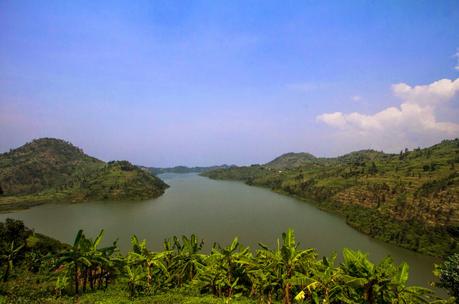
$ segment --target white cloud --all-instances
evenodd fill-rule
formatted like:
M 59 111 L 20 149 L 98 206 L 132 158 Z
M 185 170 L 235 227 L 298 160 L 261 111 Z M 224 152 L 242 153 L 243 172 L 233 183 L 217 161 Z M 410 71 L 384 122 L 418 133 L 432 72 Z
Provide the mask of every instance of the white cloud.
M 317 120 L 337 129 L 337 139 L 345 141 L 352 148 L 370 148 L 390 150 L 394 151 L 404 147 L 432 144 L 445 138 L 459 137 L 459 124 L 455 122 L 446 122 L 440 121 L 436 114 L 437 110 L 447 107 L 459 92 L 459 78 L 455 80 L 443 79 L 426 85 L 411 86 L 404 83 L 395 84 L 391 87 L 394 95 L 402 100 L 401 104 L 397 107 L 389 107 L 379 112 L 372 114 L 333 112 L 335 113 L 325 113 L 317 116 Z
M 343 114 L 344 113 L 339 112 L 335 112 L 333 113 L 325 113 L 317 117 L 318 120 L 323 122 L 331 126 L 339 128 L 343 128 L 346 127 L 347 121 L 346 123 L 346 119 Z
M 459 78 L 455 80 L 443 79 L 434 82 L 428 85 L 420 85 L 412 87 L 404 83 L 395 84 L 391 87 L 395 95 L 405 101 L 405 102 L 427 106 L 434 106 L 439 103 L 449 101 L 459 90 Z

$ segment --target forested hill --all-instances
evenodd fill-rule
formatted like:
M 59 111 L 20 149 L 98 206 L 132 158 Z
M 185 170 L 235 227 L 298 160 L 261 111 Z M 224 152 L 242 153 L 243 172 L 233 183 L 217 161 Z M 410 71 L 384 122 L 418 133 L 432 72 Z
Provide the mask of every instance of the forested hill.
M 321 161 L 321 159 L 317 158 L 313 155 L 309 153 L 294 153 L 290 152 L 292 153 L 287 153 L 280 156 L 276 158 L 270 162 L 266 164 L 267 167 L 280 169 L 287 168 L 291 168 L 298 167 L 310 164 L 313 164 Z
M 265 165 L 256 165 L 214 170 L 202 174 L 215 179 L 231 179 L 244 181 L 248 184 L 268 187 L 275 191 L 306 199 L 311 199 L 321 208 L 338 213 L 346 217 L 348 223 L 359 230 L 376 238 L 414 250 L 435 255 L 439 255 L 457 250 L 456 246 L 459 234 L 459 140 L 446 140 L 429 148 L 402 151 L 396 155 L 370 150 L 357 151 L 335 158 L 316 158 L 309 154 L 286 154 Z
M 35 140 L 9 152 L 0 154 L 0 209 L 18 208 L 49 201 L 59 201 L 63 200 L 80 201 L 91 199 L 109 200 L 124 199 L 145 199 L 160 196 L 168 186 L 158 178 L 126 161 L 115 161 L 107 163 L 87 155 L 79 148 L 74 146 L 70 143 L 59 139 L 47 138 Z

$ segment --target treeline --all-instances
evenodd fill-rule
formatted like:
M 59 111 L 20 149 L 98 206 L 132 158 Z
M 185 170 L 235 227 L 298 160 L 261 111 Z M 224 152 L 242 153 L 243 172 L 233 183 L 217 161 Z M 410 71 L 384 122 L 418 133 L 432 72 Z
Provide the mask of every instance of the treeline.
M 322 303 L 443 303 L 428 289 L 408 285 L 408 265 L 404 263 L 397 265 L 389 257 L 376 264 L 370 261 L 365 253 L 344 249 L 342 263 L 336 263 L 336 255 L 320 258 L 315 249 L 302 249 L 296 241 L 292 229 L 283 234 L 276 248 L 272 249 L 262 244 L 254 252 L 242 245 L 236 237 L 228 246 L 214 244 L 210 253 L 202 252 L 204 242 L 195 236 L 165 239 L 163 251 L 149 251 L 146 241 L 133 236 L 131 240 L 132 248 L 126 255 L 121 254 L 115 241 L 111 246 L 102 247 L 103 230 L 96 238 L 88 238 L 80 229 L 72 246 L 56 243 L 55 247 L 44 249 L 37 244 L 48 244 L 48 240 L 31 242 L 30 238 L 36 235 L 18 221 L 8 220 L 0 228 L 3 283 L 0 287 L 0 295 L 4 296 L 7 302 L 41 301 L 49 297 L 55 299 L 68 296 L 77 296 L 97 290 L 120 288 L 126 291 L 126 296 L 132 299 L 177 290 L 185 290 L 189 293 L 214 296 L 228 301 L 242 297 L 261 303 L 291 302 Z M 14 286 L 5 283 L 38 274 L 43 285 L 29 286 L 30 299 L 24 292 L 19 296 Z M 448 274 L 459 274 L 453 258 L 437 269 L 443 287 L 457 286 Z

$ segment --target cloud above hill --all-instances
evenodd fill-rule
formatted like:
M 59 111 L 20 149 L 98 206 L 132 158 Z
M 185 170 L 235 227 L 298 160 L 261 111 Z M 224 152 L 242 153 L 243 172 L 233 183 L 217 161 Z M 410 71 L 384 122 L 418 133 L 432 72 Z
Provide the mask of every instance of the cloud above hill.
M 359 143 L 362 147 L 369 147 L 377 149 L 394 150 L 406 146 L 429 145 L 445 138 L 451 138 L 459 136 L 459 123 L 440 120 L 437 113 L 447 108 L 459 93 L 459 78 L 454 80 L 442 79 L 426 85 L 411 86 L 405 83 L 394 84 L 392 88 L 393 94 L 401 100 L 400 105 L 389 107 L 373 114 L 365 114 L 357 112 L 349 113 L 338 112 L 326 113 L 317 116 L 317 120 L 337 129 L 338 138 L 354 143 Z

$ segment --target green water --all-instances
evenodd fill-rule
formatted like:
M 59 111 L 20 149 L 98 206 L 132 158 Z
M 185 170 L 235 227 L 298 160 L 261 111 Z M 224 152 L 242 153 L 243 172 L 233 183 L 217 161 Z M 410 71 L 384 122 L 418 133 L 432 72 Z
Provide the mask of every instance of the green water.
M 255 249 L 259 241 L 273 246 L 277 238 L 290 227 L 294 229 L 302 247 L 313 247 L 318 249 L 321 255 L 327 255 L 336 250 L 339 254 L 343 246 L 368 252 L 372 261 L 378 261 L 386 255 L 391 255 L 396 262 L 406 261 L 410 264 L 411 283 L 427 286 L 429 281 L 433 280 L 432 274 L 434 259 L 372 239 L 346 225 L 342 218 L 321 211 L 312 205 L 298 200 L 274 193 L 266 189 L 251 187 L 239 182 L 223 181 L 216 181 L 193 174 L 165 174 L 160 177 L 171 186 L 163 196 L 153 200 L 138 202 L 92 202 L 76 204 L 48 204 L 8 214 L 0 214 L 0 220 L 10 217 L 23 220 L 26 225 L 40 232 L 66 242 L 72 242 L 78 229 L 84 229 L 87 235 L 94 236 L 102 228 L 106 230 L 106 240 L 113 240 L 118 238 L 121 249 L 125 252 L 129 247 L 129 238 L 133 234 L 148 240 L 151 249 L 161 249 L 163 239 L 169 236 L 195 233 L 206 241 L 208 249 L 214 241 L 227 245 L 234 236 L 239 236 L 241 242 Z

